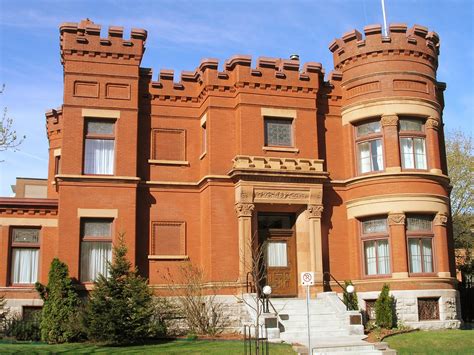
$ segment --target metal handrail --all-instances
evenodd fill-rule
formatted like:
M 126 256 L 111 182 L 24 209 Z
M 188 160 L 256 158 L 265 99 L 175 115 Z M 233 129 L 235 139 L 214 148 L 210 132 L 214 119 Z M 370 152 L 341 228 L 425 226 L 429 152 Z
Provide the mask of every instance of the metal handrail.
M 340 282 L 330 273 L 328 272 L 324 272 L 323 275 L 323 283 L 324 291 L 326 292 L 331 290 L 330 283 L 330 279 L 333 279 L 337 284 L 344 292 L 346 291 L 346 287 L 342 286 Z M 326 276 L 329 276 L 329 280 L 327 280 Z

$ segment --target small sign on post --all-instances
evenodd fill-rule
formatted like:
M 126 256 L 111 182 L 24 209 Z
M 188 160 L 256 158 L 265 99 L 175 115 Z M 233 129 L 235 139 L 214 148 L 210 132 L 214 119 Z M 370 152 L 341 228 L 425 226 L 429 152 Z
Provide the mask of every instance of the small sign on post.
M 307 317 L 307 322 L 308 344 L 308 353 L 312 355 L 311 344 L 310 321 L 310 313 L 309 309 L 310 297 L 310 286 L 314 286 L 315 282 L 314 272 L 302 272 L 301 275 L 301 284 L 306 287 L 306 295 Z
M 302 272 L 301 275 L 301 284 L 304 286 L 313 286 L 315 277 L 314 276 L 314 272 Z

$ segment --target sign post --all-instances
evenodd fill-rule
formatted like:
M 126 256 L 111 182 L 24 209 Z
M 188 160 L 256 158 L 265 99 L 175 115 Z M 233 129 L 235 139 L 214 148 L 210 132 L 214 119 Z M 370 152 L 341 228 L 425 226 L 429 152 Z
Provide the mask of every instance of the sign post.
M 302 272 L 301 275 L 301 284 L 306 287 L 306 300 L 307 318 L 307 322 L 308 344 L 308 354 L 312 354 L 311 347 L 311 341 L 310 320 L 310 311 L 309 307 L 310 301 L 310 286 L 314 286 L 314 272 Z

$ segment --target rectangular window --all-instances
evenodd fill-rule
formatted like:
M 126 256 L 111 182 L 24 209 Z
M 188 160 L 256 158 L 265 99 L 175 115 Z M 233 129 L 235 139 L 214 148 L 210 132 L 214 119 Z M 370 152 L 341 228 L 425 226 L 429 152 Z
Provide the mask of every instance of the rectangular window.
M 186 157 L 185 150 L 186 138 L 185 129 L 168 129 L 160 128 L 153 130 L 153 150 L 152 155 L 153 159 L 158 160 L 185 161 Z
M 152 224 L 151 255 L 164 256 L 185 256 L 186 254 L 185 222 L 177 221 L 159 221 Z
M 11 284 L 33 284 L 38 281 L 39 253 L 40 244 L 39 243 L 39 234 L 40 230 L 36 228 L 13 228 L 11 236 Z
M 410 273 L 434 273 L 432 240 L 433 239 L 432 226 L 432 216 L 426 215 L 413 215 L 411 216 L 407 216 L 406 225 L 408 243 L 409 265 Z
M 364 257 L 364 263 L 365 273 L 367 276 L 380 275 L 386 275 L 390 274 L 390 251 L 389 247 L 387 223 L 386 218 L 373 218 L 362 221 L 362 234 Z
M 382 171 L 384 168 L 382 139 L 380 121 L 370 122 L 361 124 L 356 127 L 356 139 L 358 159 L 359 173 L 363 174 L 374 171 Z
M 292 119 L 280 118 L 264 118 L 265 146 L 290 147 L 294 146 L 293 145 Z
M 419 321 L 432 320 L 440 320 L 439 311 L 439 297 L 435 297 L 433 298 L 418 298 L 418 315 Z
M 402 168 L 407 169 L 427 169 L 424 126 L 421 120 L 415 119 L 407 119 L 403 118 L 399 120 L 400 128 L 400 152 L 402 163 Z
M 288 267 L 287 248 L 287 243 L 284 241 L 272 241 L 267 243 L 266 253 L 267 265 L 269 267 Z
M 108 275 L 108 270 L 107 263 L 112 261 L 112 219 L 85 218 L 81 220 L 81 255 L 80 276 L 81 282 L 93 282 L 101 274 L 107 277 Z
M 108 120 L 101 120 L 89 119 L 85 121 L 85 136 L 84 159 L 84 174 L 110 175 L 114 175 L 115 143 L 115 122 Z

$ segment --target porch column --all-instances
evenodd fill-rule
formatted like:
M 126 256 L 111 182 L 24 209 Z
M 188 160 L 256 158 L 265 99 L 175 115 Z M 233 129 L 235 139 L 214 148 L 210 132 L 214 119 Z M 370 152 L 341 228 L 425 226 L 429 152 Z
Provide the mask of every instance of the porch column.
M 397 172 L 401 171 L 400 150 L 399 146 L 398 127 L 398 116 L 395 114 L 383 114 L 381 118 L 381 122 L 383 130 L 385 153 L 386 160 L 385 165 L 385 170 L 388 172 Z
M 407 278 L 408 276 L 407 244 L 405 234 L 405 228 L 406 218 L 404 212 L 390 212 L 388 215 L 388 222 L 390 233 L 391 246 L 391 250 L 392 256 L 391 255 L 392 265 L 392 278 Z
M 315 274 L 315 279 L 318 283 L 323 281 L 323 268 L 322 245 L 321 220 L 321 216 L 323 211 L 323 205 L 308 205 L 307 211 L 309 226 L 309 234 L 310 256 L 310 263 L 311 269 Z
M 237 214 L 238 220 L 239 246 L 239 280 L 243 285 L 246 281 L 247 272 L 251 271 L 252 265 L 252 214 L 255 207 L 253 203 L 243 203 L 239 202 L 241 203 L 236 203 L 235 208 Z
M 451 277 L 449 265 L 449 257 L 447 235 L 447 231 L 446 224 L 447 226 L 448 216 L 444 213 L 437 213 L 435 217 L 433 222 L 434 228 L 434 253 L 436 258 L 438 275 L 440 277 Z
M 430 116 L 426 121 L 425 128 L 426 126 L 426 140 L 427 150 L 428 166 L 431 172 L 436 173 L 441 173 L 441 160 L 440 155 L 439 142 L 438 129 L 440 124 L 438 120 Z

